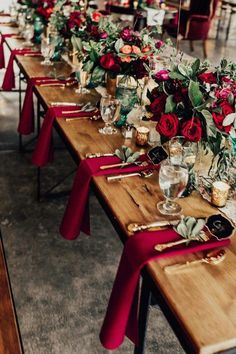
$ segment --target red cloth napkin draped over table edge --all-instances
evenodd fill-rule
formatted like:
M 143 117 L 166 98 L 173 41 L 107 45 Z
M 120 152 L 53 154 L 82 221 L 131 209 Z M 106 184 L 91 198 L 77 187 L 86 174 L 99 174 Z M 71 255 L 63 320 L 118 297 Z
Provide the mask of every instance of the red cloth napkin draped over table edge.
M 125 244 L 110 298 L 105 318 L 100 333 L 100 339 L 103 346 L 107 349 L 115 349 L 121 345 L 126 334 L 135 345 L 138 345 L 138 315 L 139 281 L 140 273 L 143 267 L 149 262 L 158 258 L 175 256 L 183 254 L 192 253 L 209 249 L 216 247 L 222 247 L 226 246 L 230 243 L 229 239 L 218 241 L 216 239 L 203 243 L 199 243 L 193 242 L 183 248 L 179 247 L 158 253 L 154 248 L 155 244 L 171 242 L 179 239 L 180 237 L 173 229 L 169 229 L 162 231 L 151 231 L 141 232 L 129 238 Z
M 10 91 L 11 90 L 14 88 L 15 88 L 15 77 L 13 67 L 14 60 L 16 55 L 23 55 L 28 54 L 39 55 L 40 57 L 41 53 L 40 52 L 36 52 L 29 48 L 24 48 L 26 49 L 13 49 L 11 52 L 11 53 L 8 64 L 3 81 L 2 88 L 4 90 Z
M 3 43 L 4 45 L 5 38 L 14 36 L 17 34 L 0 34 L 0 69 L 5 68 L 5 63 L 4 48 Z
M 32 163 L 39 167 L 41 167 L 45 165 L 52 160 L 53 155 L 52 142 L 52 132 L 54 120 L 56 118 L 64 118 L 64 117 L 68 118 L 89 117 L 101 114 L 98 112 L 86 112 L 82 111 L 77 113 L 63 114 L 62 111 L 75 111 L 80 109 L 80 106 L 62 106 L 58 107 L 49 107 L 45 115 L 44 119 L 37 143 L 32 158 Z
M 159 167 L 152 164 L 145 166 L 137 166 L 132 165 L 128 167 L 120 168 L 114 168 L 101 171 L 100 166 L 104 165 L 108 165 L 120 162 L 119 157 L 100 157 L 96 158 L 86 159 L 81 162 L 78 168 L 70 195 L 60 228 L 60 232 L 63 237 L 69 240 L 72 240 L 79 236 L 80 230 L 90 235 L 89 214 L 89 205 L 88 201 L 90 181 L 93 176 L 98 176 L 112 174 L 116 174 L 133 172 L 140 171 L 147 169 L 156 169 Z M 145 154 L 140 157 L 142 161 L 146 159 Z
M 58 83 L 60 84 L 64 84 L 67 82 L 74 81 L 74 79 L 68 80 L 58 80 L 53 78 L 47 77 L 36 77 L 34 78 L 30 78 L 28 82 L 24 100 L 18 127 L 18 131 L 20 134 L 27 135 L 33 132 L 34 130 L 34 114 L 33 93 L 33 87 L 37 85 L 38 86 L 46 84 L 54 84 Z

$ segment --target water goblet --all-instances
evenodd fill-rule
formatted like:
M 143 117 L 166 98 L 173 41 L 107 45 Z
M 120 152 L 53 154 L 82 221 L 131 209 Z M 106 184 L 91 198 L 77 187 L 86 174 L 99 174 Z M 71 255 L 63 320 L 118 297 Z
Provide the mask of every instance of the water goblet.
M 86 87 L 88 83 L 89 77 L 89 73 L 81 69 L 80 70 L 76 72 L 76 77 L 78 80 L 78 89 L 76 89 L 76 93 L 84 94 L 89 93 L 89 91 Z
M 183 165 L 174 165 L 168 160 L 166 160 L 161 163 L 161 166 L 159 172 L 159 185 L 161 190 L 165 197 L 165 201 L 160 202 L 157 204 L 157 208 L 161 214 L 168 215 L 177 215 L 181 213 L 182 209 L 180 205 L 174 201 L 181 196 L 185 189 L 187 185 L 188 181 L 188 170 L 187 166 Z
M 41 65 L 50 66 L 54 64 L 50 61 L 54 53 L 55 48 L 55 44 L 54 42 L 49 39 L 51 38 L 45 37 L 47 38 L 43 38 L 41 42 L 41 52 L 44 58 L 44 61 L 41 62 Z
M 28 23 L 25 25 L 24 32 L 24 37 L 26 41 L 22 44 L 25 46 L 29 47 L 33 46 L 33 43 L 31 41 L 34 36 L 34 26 L 32 24 Z
M 113 98 L 109 95 L 101 98 L 100 107 L 101 114 L 102 118 L 105 123 L 104 127 L 99 129 L 99 133 L 107 135 L 115 134 L 117 131 L 112 125 L 119 117 L 121 106 L 120 101 L 117 99 Z

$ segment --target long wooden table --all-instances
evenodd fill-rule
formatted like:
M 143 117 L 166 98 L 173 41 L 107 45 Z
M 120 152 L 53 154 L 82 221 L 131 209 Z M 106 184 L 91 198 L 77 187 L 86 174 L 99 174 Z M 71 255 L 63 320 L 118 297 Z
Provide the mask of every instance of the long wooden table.
M 234 234 L 230 247 L 228 247 L 225 261 L 216 266 L 202 265 L 190 268 L 173 275 L 165 273 L 162 268 L 167 265 L 203 257 L 201 252 L 194 254 L 165 259 L 148 263 L 144 276 L 148 280 L 145 284 L 146 298 L 150 298 L 150 291 L 156 293 L 161 300 L 161 307 L 172 325 L 175 332 L 188 353 L 210 354 L 236 347 L 236 303 L 235 299 L 236 289 L 236 238 Z M 142 179 L 138 177 L 130 178 L 114 183 L 108 183 L 104 176 L 94 177 L 91 182 L 95 192 L 122 240 L 130 236 L 127 230 L 127 224 L 134 222 L 143 223 L 163 219 L 156 209 L 156 202 L 163 198 L 157 183 L 158 175 L 156 171 L 150 179 Z M 115 149 L 125 143 L 135 148 L 134 141 L 125 141 L 120 132 L 114 136 L 103 136 L 98 133 L 98 128 L 105 124 L 100 121 L 83 120 L 66 122 L 62 117 L 55 120 L 55 127 L 77 162 L 85 158 L 85 153 L 106 152 L 114 152 Z M 73 102 L 85 99 L 74 92 L 74 88 L 36 87 L 35 93 L 41 105 L 46 109 L 50 101 L 69 101 Z M 211 206 L 196 193 L 191 196 L 180 200 L 185 215 L 191 215 L 197 217 L 204 217 L 216 213 L 216 209 Z M 41 77 L 43 69 L 45 76 L 51 69 L 39 66 L 39 58 L 17 56 L 17 62 L 21 71 L 28 79 L 36 74 Z M 145 322 L 149 301 L 144 301 L 141 313 Z M 9 47 L 14 46 L 17 40 L 8 38 L 7 42 Z M 62 64 L 58 64 L 61 70 L 67 72 L 68 68 Z M 141 353 L 143 348 L 136 348 L 136 353 Z M 96 95 L 92 95 L 95 101 L 97 99 Z

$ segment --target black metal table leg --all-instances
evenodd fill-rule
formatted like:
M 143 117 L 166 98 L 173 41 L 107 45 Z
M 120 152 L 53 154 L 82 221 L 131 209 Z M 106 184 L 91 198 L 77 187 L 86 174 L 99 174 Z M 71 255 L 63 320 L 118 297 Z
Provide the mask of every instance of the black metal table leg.
M 135 346 L 134 353 L 135 354 L 144 354 L 145 348 L 146 331 L 147 327 L 148 318 L 151 299 L 151 293 L 150 288 L 146 279 L 144 276 L 142 280 L 141 293 L 139 309 L 138 327 L 139 335 L 139 342 L 138 346 Z

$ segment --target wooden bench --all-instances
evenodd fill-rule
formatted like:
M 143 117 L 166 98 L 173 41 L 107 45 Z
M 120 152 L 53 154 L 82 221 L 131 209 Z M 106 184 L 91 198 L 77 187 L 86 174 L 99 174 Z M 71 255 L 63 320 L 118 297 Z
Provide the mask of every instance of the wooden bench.
M 2 241 L 1 232 L 0 233 L 0 354 L 22 354 L 23 352 L 22 346 L 19 329 L 16 316 L 11 288 L 7 267 L 5 258 L 4 249 Z

